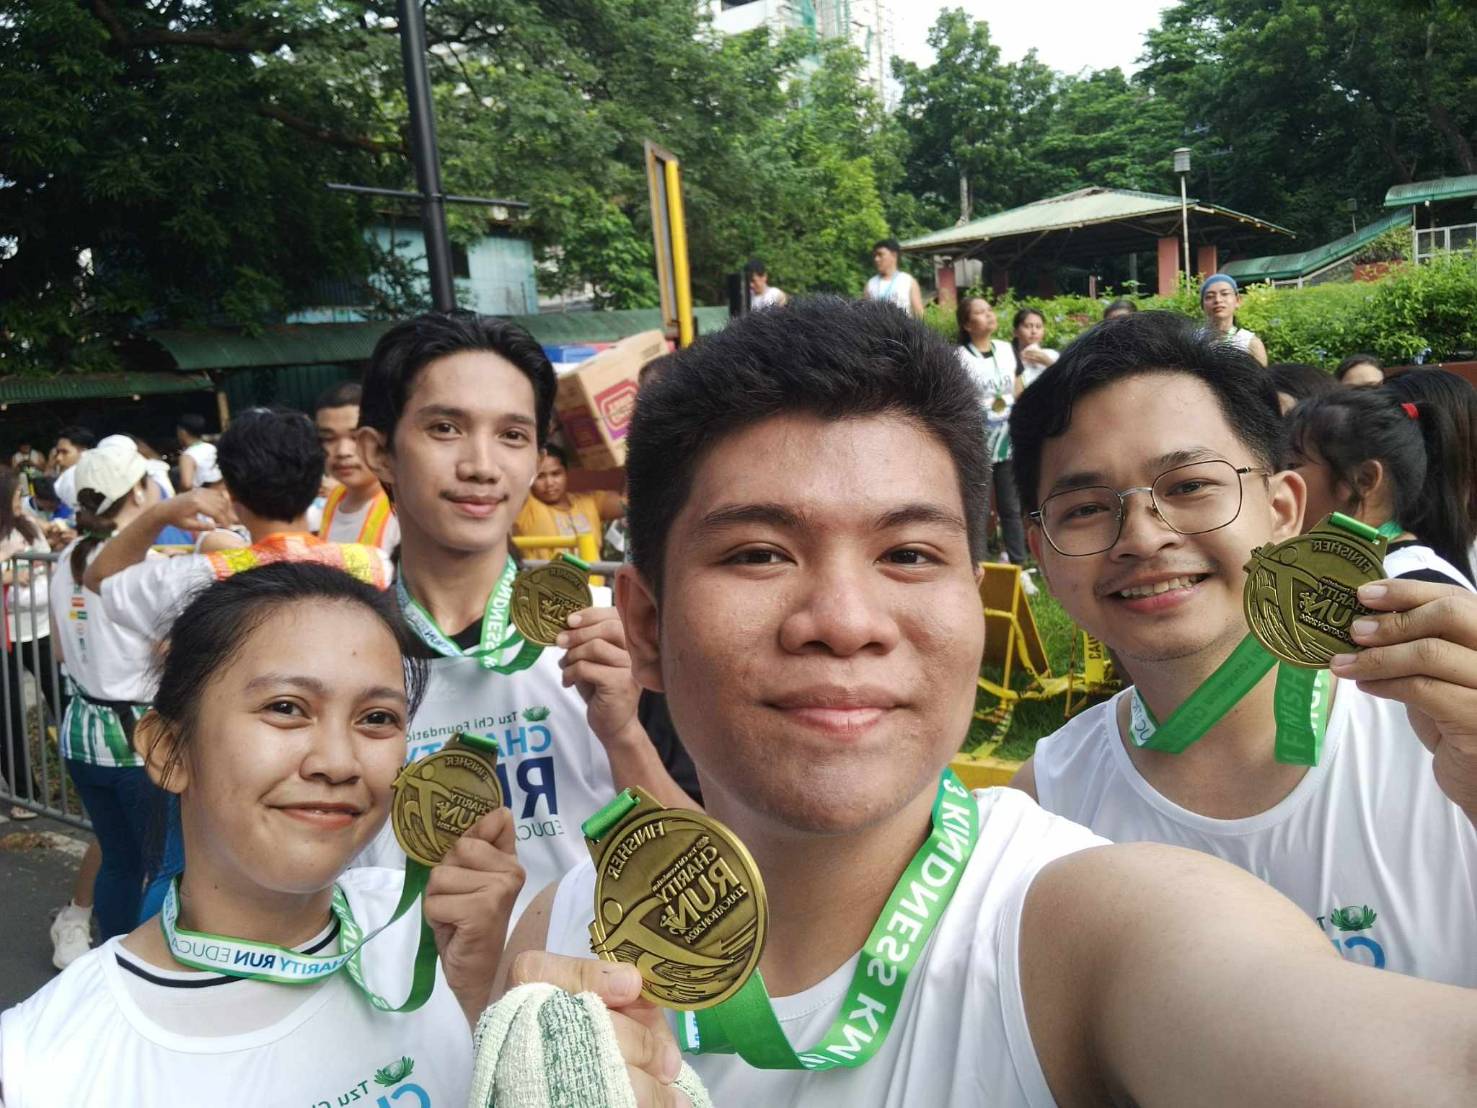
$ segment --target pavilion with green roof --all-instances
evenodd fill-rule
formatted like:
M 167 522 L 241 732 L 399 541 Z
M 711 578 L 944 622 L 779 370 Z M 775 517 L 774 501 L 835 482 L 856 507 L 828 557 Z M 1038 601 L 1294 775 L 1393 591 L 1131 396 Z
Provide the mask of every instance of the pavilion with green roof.
M 992 286 L 999 292 L 1010 286 L 1012 270 L 1033 269 L 1040 271 L 1064 264 L 1092 268 L 1108 258 L 1129 257 L 1136 273 L 1138 254 L 1153 251 L 1157 260 L 1158 291 L 1166 296 L 1174 291 L 1183 257 L 1181 197 L 1131 190 L 1089 186 L 908 240 L 902 244 L 905 253 L 931 255 L 947 263 L 974 258 L 985 263 Z M 1185 205 L 1197 273 L 1217 272 L 1223 259 L 1293 233 L 1268 221 L 1190 197 Z M 953 284 L 952 264 L 939 266 L 940 291 Z M 1030 291 L 1049 296 L 1055 289 L 1044 287 Z

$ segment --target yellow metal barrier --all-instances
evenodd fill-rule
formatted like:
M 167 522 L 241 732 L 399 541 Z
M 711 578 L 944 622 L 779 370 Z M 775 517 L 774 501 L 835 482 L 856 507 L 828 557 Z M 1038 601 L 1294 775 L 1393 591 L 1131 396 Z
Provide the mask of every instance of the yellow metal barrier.
M 511 540 L 519 551 L 547 548 L 566 549 L 573 548 L 579 559 L 592 564 L 600 559 L 600 550 L 597 537 L 592 533 L 583 532 L 573 535 L 562 535 L 534 536 L 514 535 Z M 592 587 L 604 586 L 605 579 L 598 575 L 592 575 L 589 580 Z

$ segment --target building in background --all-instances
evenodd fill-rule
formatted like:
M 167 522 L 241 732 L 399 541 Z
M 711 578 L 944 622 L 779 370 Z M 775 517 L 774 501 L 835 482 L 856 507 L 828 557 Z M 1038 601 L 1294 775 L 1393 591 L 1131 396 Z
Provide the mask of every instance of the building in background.
M 413 291 L 426 300 L 429 296 L 424 239 L 418 217 L 383 215 L 364 231 L 384 269 L 369 279 L 320 281 L 317 302 L 286 317 L 285 323 L 354 323 L 387 316 L 387 307 Z M 501 226 L 491 226 L 489 233 L 466 245 L 452 244 L 453 277 L 459 306 L 486 314 L 509 316 L 535 314 L 540 308 L 532 243 Z
M 723 34 L 739 34 L 763 28 L 779 35 L 791 30 L 809 30 L 819 39 L 844 39 L 861 51 L 865 60 L 865 79 L 884 103 L 889 101 L 887 86 L 889 61 L 893 51 L 891 15 L 888 0 L 710 0 L 714 25 Z

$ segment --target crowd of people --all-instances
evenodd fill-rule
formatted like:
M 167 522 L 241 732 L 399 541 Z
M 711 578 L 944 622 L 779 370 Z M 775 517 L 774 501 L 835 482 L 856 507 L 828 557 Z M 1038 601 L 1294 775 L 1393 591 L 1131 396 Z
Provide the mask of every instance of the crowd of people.
M 961 298 L 954 343 L 924 327 L 919 289 L 884 240 L 862 299 L 786 299 L 757 260 L 747 268 L 758 311 L 647 368 L 629 436 L 625 494 L 570 491 L 569 456 L 553 438 L 556 373 L 539 344 L 512 323 L 466 313 L 424 313 L 385 332 L 359 381 L 333 388 L 309 415 L 279 408 L 238 412 L 221 435 L 182 420 L 174 467 L 133 438 L 67 429 L 48 457 L 22 443 L 0 481 L 15 680 L 60 666 L 66 684 L 40 697 L 97 840 L 53 929 L 58 978 L 0 1018 L 0 1102 L 13 1108 L 209 1097 L 221 1104 L 467 1103 L 485 1008 L 528 983 L 599 995 L 610 1021 L 544 1028 L 560 1044 L 536 1083 L 629 1083 L 583 1103 L 807 1105 L 1132 1103 L 1458 1103 L 1471 1094 L 1477 1023 L 1477 548 L 1477 390 L 1439 368 L 1387 375 L 1365 354 L 1339 371 L 1267 362 L 1262 340 L 1237 326 L 1235 281 L 1208 277 L 1200 323 L 1121 302 L 1061 352 L 1046 348 L 1042 312 L 1021 308 L 1005 338 L 988 298 Z M 591 960 L 590 818 L 628 787 L 669 808 L 702 808 L 737 834 L 763 875 L 769 932 L 744 1012 L 670 1019 L 644 998 L 635 966 Z M 985 630 L 976 581 L 998 525 L 1004 555 L 1110 650 L 1134 684 L 1041 741 L 1011 787 L 968 793 L 946 768 L 970 727 Z M 1385 580 L 1359 589 L 1358 651 L 1336 656 L 1300 708 L 1322 754 L 1309 766 L 1273 756 L 1288 717 L 1280 674 L 1226 688 L 1247 630 L 1241 599 L 1250 551 L 1312 529 L 1335 511 L 1385 539 Z M 397 776 L 467 732 L 495 742 L 503 805 L 476 821 L 417 889 L 387 818 Z M 601 536 L 614 524 L 627 565 L 543 648 L 510 625 L 508 598 L 524 561 L 559 557 L 567 545 L 522 550 L 514 537 Z M 12 796 L 27 796 L 26 719 L 15 687 L 4 770 Z M 44 598 L 18 603 L 38 574 L 14 553 L 57 551 Z M 604 1033 L 602 1063 L 576 1074 L 571 1059 Z

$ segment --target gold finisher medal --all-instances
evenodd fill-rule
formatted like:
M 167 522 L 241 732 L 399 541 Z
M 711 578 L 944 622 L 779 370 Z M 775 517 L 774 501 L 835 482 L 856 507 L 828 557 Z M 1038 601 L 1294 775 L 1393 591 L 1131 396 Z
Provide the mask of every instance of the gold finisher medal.
M 1003 413 L 1007 410 L 1008 406 L 1007 402 L 1003 394 L 996 394 L 992 404 L 992 411 L 997 414 Z
M 479 740 L 479 745 L 469 745 L 468 736 L 458 734 L 453 742 L 434 753 L 405 766 L 395 781 L 390 817 L 396 839 L 407 856 L 431 868 L 441 862 L 458 838 L 484 815 L 502 805 L 503 797 L 496 771 L 496 750 L 490 740 Z
M 698 810 L 664 808 L 641 789 L 629 789 L 583 826 L 596 871 L 594 921 L 590 926 L 591 950 L 603 959 L 634 964 L 643 977 L 643 995 L 655 1003 L 680 1010 L 712 1007 L 736 993 L 758 966 L 767 932 L 767 904 L 760 874 L 747 849 L 727 828 Z
M 1245 618 L 1254 635 L 1270 653 L 1285 663 L 1306 668 L 1325 668 L 1334 655 L 1359 649 L 1350 636 L 1349 627 L 1354 619 L 1369 612 L 1356 598 L 1359 586 L 1384 578 L 1383 559 L 1386 540 L 1366 526 L 1336 512 L 1309 532 L 1277 544 L 1268 544 L 1253 551 L 1243 595 Z
M 569 615 L 594 605 L 586 573 L 575 565 L 562 559 L 557 559 L 543 566 L 520 573 L 515 582 L 511 604 L 511 621 L 526 640 L 544 646 L 552 646 L 559 633 L 566 629 Z

